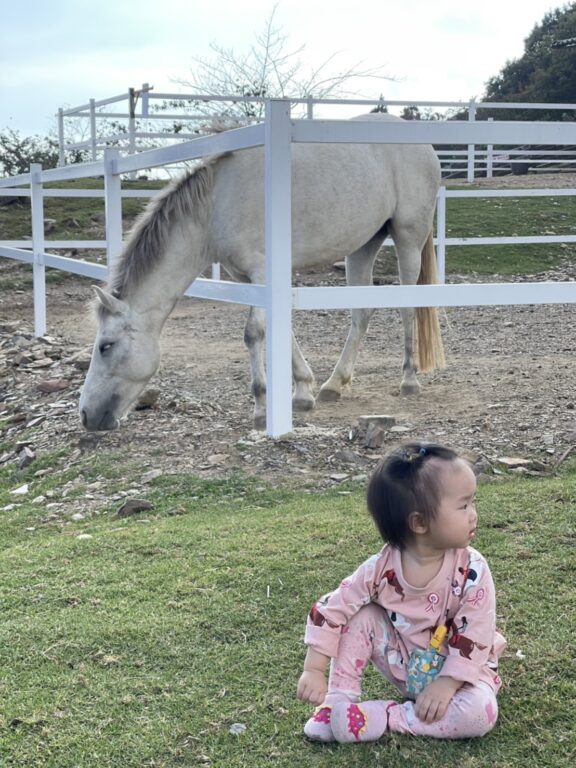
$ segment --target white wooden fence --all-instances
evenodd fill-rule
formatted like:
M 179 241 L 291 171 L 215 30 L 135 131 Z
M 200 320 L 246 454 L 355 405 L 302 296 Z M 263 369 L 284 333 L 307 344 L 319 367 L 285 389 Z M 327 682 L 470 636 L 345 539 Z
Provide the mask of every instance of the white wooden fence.
M 292 287 L 291 269 L 291 142 L 375 143 L 492 144 L 510 145 L 525 144 L 576 145 L 576 125 L 568 123 L 432 122 L 381 123 L 343 120 L 292 120 L 288 100 L 272 100 L 267 103 L 264 123 L 122 158 L 117 150 L 107 150 L 104 161 L 44 171 L 35 165 L 27 175 L 0 180 L 0 194 L 30 196 L 32 212 L 32 241 L 0 241 L 0 255 L 33 264 L 35 328 L 36 335 L 45 334 L 45 267 L 51 267 L 101 280 L 106 279 L 107 267 L 47 253 L 45 249 L 103 247 L 102 241 L 46 241 L 44 233 L 43 199 L 48 196 L 104 196 L 106 216 L 106 247 L 109 263 L 120 253 L 122 242 L 121 198 L 139 193 L 121 191 L 121 175 L 220 152 L 264 145 L 266 161 L 265 179 L 266 285 L 248 285 L 219 280 L 196 279 L 186 295 L 266 308 L 266 347 L 268 380 L 267 433 L 275 437 L 292 430 L 291 389 L 291 346 L 292 310 L 397 307 L 576 303 L 576 282 L 544 282 L 513 284 L 465 284 L 424 286 Z M 442 193 L 439 200 L 437 244 L 441 263 L 447 246 L 513 242 L 575 242 L 576 237 L 544 236 L 533 238 L 447 238 L 445 227 L 445 196 L 470 196 L 472 191 Z M 104 191 L 46 190 L 43 183 L 104 175 Z M 514 190 L 511 195 L 576 194 L 576 190 Z M 496 189 L 473 194 L 488 196 L 497 194 Z
M 57 114 L 59 139 L 59 165 L 66 165 L 66 153 L 72 150 L 83 150 L 88 152 L 92 161 L 97 161 L 105 148 L 115 145 L 130 154 L 149 149 L 155 141 L 178 142 L 195 138 L 194 127 L 206 124 L 207 115 L 197 111 L 186 111 L 192 103 L 214 104 L 213 118 L 218 121 L 221 105 L 238 103 L 265 104 L 267 99 L 248 96 L 171 93 L 155 93 L 150 85 L 146 83 L 139 89 L 130 88 L 127 92 L 102 100 L 91 99 L 86 104 L 59 110 Z M 576 154 L 573 150 L 527 149 L 522 146 L 503 149 L 491 144 L 472 144 L 456 149 L 438 150 L 444 176 L 465 174 L 468 182 L 479 176 L 489 176 L 510 172 L 512 166 L 519 168 L 537 167 L 549 164 L 552 158 L 555 166 L 567 170 L 576 169 Z M 342 108 L 368 111 L 376 106 L 389 108 L 419 106 L 433 109 L 466 111 L 469 122 L 475 122 L 481 110 L 518 110 L 547 111 L 556 110 L 562 113 L 576 110 L 576 104 L 565 103 L 555 104 L 463 101 L 458 102 L 417 100 L 413 101 L 377 99 L 317 99 L 309 97 L 305 99 L 291 99 L 290 103 L 309 119 L 316 117 L 319 110 L 335 110 L 331 117 L 342 117 Z M 84 123 L 88 138 L 66 142 L 66 126 L 75 120 Z M 103 134 L 97 125 L 112 121 L 119 127 L 116 132 Z M 176 131 L 161 129 L 165 121 L 191 127 Z M 154 107 L 154 103 L 174 105 L 175 112 L 162 111 Z M 118 104 L 126 111 L 110 111 Z

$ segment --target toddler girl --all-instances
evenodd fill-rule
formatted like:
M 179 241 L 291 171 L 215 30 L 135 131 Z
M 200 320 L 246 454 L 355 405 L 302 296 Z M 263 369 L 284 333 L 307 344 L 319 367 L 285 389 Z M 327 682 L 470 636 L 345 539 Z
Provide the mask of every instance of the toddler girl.
M 304 638 L 309 647 L 298 687 L 298 698 L 319 705 L 303 729 L 310 740 L 348 742 L 375 741 L 388 731 L 441 738 L 466 738 L 484 735 L 495 726 L 498 710 L 496 696 L 501 684 L 496 665 L 507 642 L 496 630 L 495 589 L 486 560 L 470 544 L 477 534 L 478 519 L 475 506 L 476 479 L 468 464 L 449 448 L 430 444 L 411 443 L 398 448 L 380 462 L 368 484 L 367 503 L 386 546 L 311 608 Z M 409 700 L 402 703 L 390 700 L 361 701 L 362 676 L 369 661 Z M 439 656 L 417 658 L 427 649 L 438 627 Z M 332 658 L 328 683 L 324 672 Z

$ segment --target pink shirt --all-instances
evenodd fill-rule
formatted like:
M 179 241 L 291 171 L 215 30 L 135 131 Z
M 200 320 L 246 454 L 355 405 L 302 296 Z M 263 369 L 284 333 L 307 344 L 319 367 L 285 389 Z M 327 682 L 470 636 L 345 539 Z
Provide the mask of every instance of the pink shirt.
M 324 655 L 332 657 L 337 655 L 340 635 L 344 624 L 365 605 L 372 602 L 385 609 L 393 628 L 385 649 L 392 672 L 399 681 L 406 681 L 408 660 L 413 649 L 426 649 L 436 627 L 444 622 L 449 628 L 442 650 L 446 660 L 440 674 L 472 684 L 482 681 L 488 683 L 496 693 L 502 683 L 497 672 L 498 660 L 506 645 L 505 639 L 496 629 L 495 588 L 487 562 L 479 552 L 471 547 L 447 550 L 440 571 L 424 588 L 416 588 L 407 583 L 403 575 L 400 551 L 386 544 L 380 553 L 369 558 L 349 577 L 343 580 L 338 589 L 324 597 L 312 607 L 306 627 L 305 642 Z

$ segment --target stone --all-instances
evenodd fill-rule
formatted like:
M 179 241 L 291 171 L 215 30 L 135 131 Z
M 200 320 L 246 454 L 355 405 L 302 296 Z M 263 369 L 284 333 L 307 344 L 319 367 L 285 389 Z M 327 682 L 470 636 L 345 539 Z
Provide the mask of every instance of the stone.
M 50 379 L 37 384 L 37 390 L 42 393 L 47 394 L 61 391 L 68 388 L 70 383 L 67 379 Z
M 366 429 L 370 424 L 374 424 L 382 428 L 389 428 L 396 425 L 396 417 L 385 414 L 378 415 L 374 414 L 372 415 L 363 415 L 358 418 L 358 424 L 360 429 Z
M 158 469 L 154 469 L 144 474 L 141 478 L 141 484 L 147 484 L 158 478 L 162 476 L 163 474 L 162 470 Z
M 117 511 L 117 516 L 123 518 L 132 516 L 144 511 L 148 511 L 153 509 L 152 503 L 143 499 L 131 498 L 133 499 L 127 499 Z
M 25 484 L 11 491 L 11 495 L 24 495 L 28 493 L 29 491 L 29 484 Z
M 504 456 L 497 458 L 498 463 L 503 465 L 510 469 L 516 469 L 520 467 L 527 467 L 531 464 L 530 460 L 519 457 L 508 457 Z
M 387 435 L 387 430 L 375 424 L 370 424 L 366 430 L 363 441 L 364 447 L 371 449 L 381 448 L 385 443 Z
M 147 389 L 139 398 L 135 407 L 135 410 L 138 411 L 149 409 L 153 407 L 159 399 L 160 391 L 156 389 Z
M 21 450 L 18 455 L 18 469 L 22 470 L 31 464 L 35 459 L 36 455 L 32 449 L 25 445 Z

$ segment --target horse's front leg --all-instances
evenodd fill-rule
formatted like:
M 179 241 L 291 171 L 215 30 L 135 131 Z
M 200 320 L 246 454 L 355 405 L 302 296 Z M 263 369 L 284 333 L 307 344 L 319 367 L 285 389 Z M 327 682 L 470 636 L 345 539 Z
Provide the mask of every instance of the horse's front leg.
M 314 376 L 306 360 L 303 355 L 295 336 L 292 333 L 292 366 L 294 385 L 295 385 L 292 402 L 294 409 L 300 411 L 307 411 L 312 410 L 315 406 L 315 401 L 313 393 L 314 381 Z
M 244 341 L 249 353 L 251 372 L 251 390 L 254 400 L 253 422 L 256 429 L 264 429 L 266 425 L 266 378 L 264 358 L 265 328 L 265 313 L 263 309 L 251 306 L 244 332 Z
M 265 349 L 265 312 L 262 308 L 251 307 L 244 333 L 244 340 L 249 352 L 251 371 L 251 390 L 254 400 L 254 407 L 253 420 L 255 429 L 264 429 L 266 425 L 266 380 L 264 347 Z M 302 353 L 296 339 L 293 334 L 292 339 L 292 364 L 295 387 L 293 397 L 293 406 L 295 410 L 306 411 L 314 409 L 315 401 L 312 392 L 314 381 L 313 374 Z

